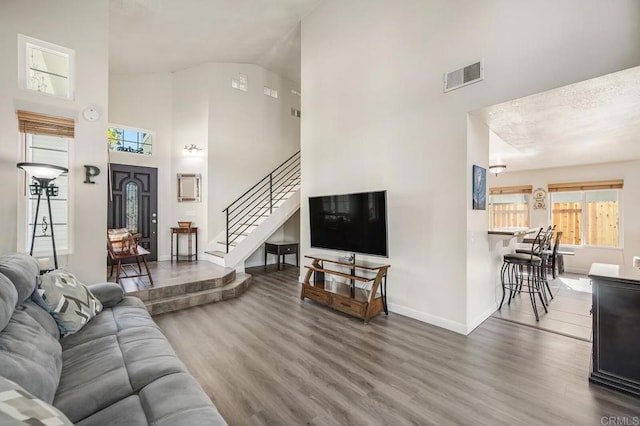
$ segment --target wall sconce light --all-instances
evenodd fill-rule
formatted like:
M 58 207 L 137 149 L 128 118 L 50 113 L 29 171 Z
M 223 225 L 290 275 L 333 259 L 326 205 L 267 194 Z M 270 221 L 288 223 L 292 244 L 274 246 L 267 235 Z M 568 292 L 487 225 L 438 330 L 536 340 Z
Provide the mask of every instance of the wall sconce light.
M 489 171 L 497 176 L 499 174 L 505 171 L 507 166 L 505 165 L 490 165 L 489 167 Z
M 52 219 L 52 214 L 50 197 L 59 195 L 59 188 L 52 183 L 60 174 L 68 172 L 68 169 L 60 166 L 38 163 L 22 162 L 17 164 L 17 167 L 24 170 L 31 176 L 35 183 L 29 186 L 31 195 L 37 195 L 37 200 L 31 242 L 30 255 L 33 255 L 36 232 L 36 228 L 41 198 L 43 192 L 46 195 L 49 213 L 49 223 L 51 227 L 51 235 L 54 263 L 56 270 L 58 266 L 54 232 L 54 223 Z M 43 217 L 43 229 L 46 230 L 46 222 Z
M 194 144 L 189 144 L 191 145 L 185 145 L 183 151 L 184 155 L 192 155 L 196 156 L 201 154 L 203 150 L 203 148 L 201 148 Z

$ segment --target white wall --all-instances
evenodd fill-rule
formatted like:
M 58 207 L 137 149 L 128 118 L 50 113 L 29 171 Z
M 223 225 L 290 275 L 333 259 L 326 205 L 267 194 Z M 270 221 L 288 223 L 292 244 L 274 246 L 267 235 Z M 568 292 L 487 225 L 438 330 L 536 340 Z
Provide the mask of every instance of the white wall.
M 467 199 L 467 248 L 466 257 L 467 279 L 466 283 L 467 311 L 467 327 L 469 332 L 495 311 L 496 305 L 491 302 L 495 300 L 495 281 L 496 273 L 493 260 L 491 255 L 487 230 L 487 210 L 472 210 L 472 199 L 473 165 L 478 165 L 488 170 L 489 130 L 486 124 L 476 117 L 469 115 L 467 129 L 467 194 L 471 194 Z
M 84 282 L 104 281 L 106 272 L 106 257 L 105 253 L 107 189 L 106 162 L 106 136 L 108 93 L 108 0 L 51 2 L 44 0 L 5 0 L 0 3 L 0 54 L 3 59 L 0 69 L 0 188 L 5 196 L 0 206 L 0 253 L 16 251 L 18 234 L 17 223 L 18 202 L 23 203 L 22 187 L 23 175 L 14 165 L 21 160 L 21 145 L 15 111 L 19 109 L 75 118 L 75 139 L 71 148 L 70 178 L 73 201 L 70 208 L 72 254 L 59 259 L 60 265 L 69 268 Z M 66 100 L 17 88 L 17 32 L 75 50 L 76 66 L 76 87 L 74 100 Z M 84 184 L 84 165 L 95 165 L 103 172 L 95 178 L 96 185 Z M 102 112 L 100 119 L 90 122 L 82 118 L 81 111 L 91 104 Z
M 389 237 L 389 303 L 391 310 L 462 333 L 468 333 L 479 319 L 472 316 L 489 310 L 491 302 L 487 300 L 470 305 L 474 292 L 466 287 L 491 279 L 489 270 L 468 270 L 485 256 L 475 249 L 476 219 L 468 230 L 470 210 L 469 162 L 488 162 L 488 144 L 472 152 L 467 147 L 467 113 L 475 109 L 634 66 L 640 63 L 640 3 L 630 0 L 612 2 L 589 0 L 514 2 L 506 0 L 466 1 L 356 0 L 348 1 L 327 0 L 302 21 L 302 172 L 301 251 L 309 254 L 307 196 L 384 189 L 388 191 Z M 445 94 L 442 89 L 443 73 L 483 58 L 485 71 L 485 81 Z
M 565 271 L 587 274 L 592 262 L 622 264 L 631 265 L 633 256 L 640 256 L 640 224 L 636 218 L 640 217 L 640 200 L 637 196 L 640 192 L 640 161 L 623 162 L 584 166 L 542 169 L 518 172 L 506 172 L 497 176 L 490 175 L 488 182 L 490 186 L 533 185 L 533 189 L 540 188 L 547 189 L 548 184 L 556 183 L 617 179 L 624 179 L 624 187 L 622 191 L 620 217 L 620 227 L 623 239 L 623 249 L 607 248 L 571 247 L 576 256 L 565 256 Z M 547 199 L 547 208 L 531 210 L 531 217 L 530 221 L 532 227 L 544 227 L 550 225 L 550 205 Z
M 110 152 L 111 162 L 115 164 L 125 164 L 158 168 L 158 173 L 158 254 L 158 259 L 168 259 L 170 254 L 170 236 L 169 227 L 178 226 L 172 213 L 176 200 L 169 189 L 176 186 L 176 177 L 171 174 L 172 148 L 172 97 L 173 75 L 169 73 L 158 73 L 154 74 L 135 74 L 129 75 L 109 74 L 109 119 L 110 123 L 133 128 L 139 128 L 152 131 L 154 135 L 152 156 L 114 151 Z
M 291 89 L 299 90 L 299 85 L 256 65 L 212 63 L 208 64 L 209 92 L 208 138 L 209 150 L 208 164 L 209 172 L 208 182 L 209 188 L 208 214 L 209 224 L 209 239 L 215 238 L 220 232 L 225 230 L 225 216 L 221 211 L 288 158 L 300 149 L 300 119 L 290 115 L 291 107 L 300 109 L 300 97 L 291 93 Z M 245 92 L 230 87 L 232 78 L 237 78 L 240 73 L 247 75 L 249 90 Z M 278 90 L 278 98 L 274 99 L 263 94 L 263 86 Z
M 212 196 L 208 183 L 208 164 L 207 155 L 219 155 L 209 148 L 209 98 L 210 94 L 209 65 L 205 64 L 194 68 L 175 72 L 173 76 L 172 124 L 173 128 L 173 137 L 171 147 L 171 178 L 176 183 L 177 173 L 201 173 L 201 188 L 202 196 L 200 202 L 177 202 L 177 184 L 173 184 L 164 189 L 174 201 L 169 224 L 175 224 L 179 221 L 191 221 L 198 227 L 199 247 L 200 252 L 204 251 L 208 233 L 208 224 L 207 207 L 208 199 Z M 203 156 L 185 156 L 183 152 L 184 146 L 192 144 L 204 149 Z

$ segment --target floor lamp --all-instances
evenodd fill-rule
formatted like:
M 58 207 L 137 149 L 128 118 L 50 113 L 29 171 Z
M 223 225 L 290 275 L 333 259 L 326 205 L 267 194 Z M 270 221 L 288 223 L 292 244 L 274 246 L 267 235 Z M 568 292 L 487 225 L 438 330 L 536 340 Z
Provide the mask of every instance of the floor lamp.
M 57 257 L 54 233 L 54 223 L 52 219 L 52 215 L 50 197 L 58 195 L 59 188 L 52 183 L 60 174 L 68 172 L 68 169 L 60 166 L 39 163 L 25 162 L 17 163 L 17 167 L 26 171 L 34 180 L 33 184 L 29 185 L 31 195 L 38 195 L 37 201 L 31 241 L 30 255 L 33 255 L 36 232 L 36 227 L 42 193 L 46 194 L 49 213 L 49 220 L 51 227 L 51 235 L 54 261 L 55 269 L 58 269 Z

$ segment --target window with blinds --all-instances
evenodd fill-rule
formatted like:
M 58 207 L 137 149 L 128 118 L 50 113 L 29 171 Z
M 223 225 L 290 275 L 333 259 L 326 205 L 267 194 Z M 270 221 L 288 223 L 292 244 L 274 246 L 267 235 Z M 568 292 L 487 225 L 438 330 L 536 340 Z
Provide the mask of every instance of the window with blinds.
M 74 134 L 74 120 L 68 118 L 51 116 L 25 111 L 18 111 L 19 128 L 24 144 L 24 161 L 41 163 L 60 166 L 70 169 L 69 164 L 69 153 Z M 49 223 L 49 208 L 45 199 L 41 201 L 37 217 L 35 215 L 37 195 L 31 195 L 28 186 L 31 182 L 29 176 L 25 174 L 26 213 L 25 230 L 27 243 L 29 248 L 32 233 L 35 226 L 34 255 L 45 254 L 50 254 L 52 250 L 51 230 L 54 226 L 57 253 L 69 252 L 69 200 L 70 196 L 69 177 L 67 172 L 54 179 L 53 184 L 59 187 L 59 195 L 51 197 L 51 213 L 54 223 Z
M 488 225 L 490 229 L 500 228 L 521 227 L 529 227 L 530 219 L 530 195 L 532 192 L 532 186 L 512 186 L 510 187 L 495 187 L 489 188 L 489 192 Z
M 550 184 L 548 188 L 551 200 L 551 223 L 556 226 L 556 230 L 563 232 L 562 240 L 563 244 L 582 246 L 621 247 L 620 216 L 620 200 L 623 180 L 609 180 L 607 181 L 582 182 Z

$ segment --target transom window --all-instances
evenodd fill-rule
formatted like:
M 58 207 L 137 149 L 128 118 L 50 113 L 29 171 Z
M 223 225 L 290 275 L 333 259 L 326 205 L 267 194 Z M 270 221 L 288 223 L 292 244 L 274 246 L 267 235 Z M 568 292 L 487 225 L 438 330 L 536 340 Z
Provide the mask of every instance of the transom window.
M 19 87 L 69 99 L 73 99 L 74 83 L 74 65 L 75 51 L 67 48 L 19 34 L 18 38 L 19 80 Z
M 116 151 L 150 155 L 152 154 L 153 142 L 153 137 L 151 132 L 144 130 L 127 128 L 119 126 L 112 126 L 107 129 L 107 136 L 109 143 L 110 150 Z

